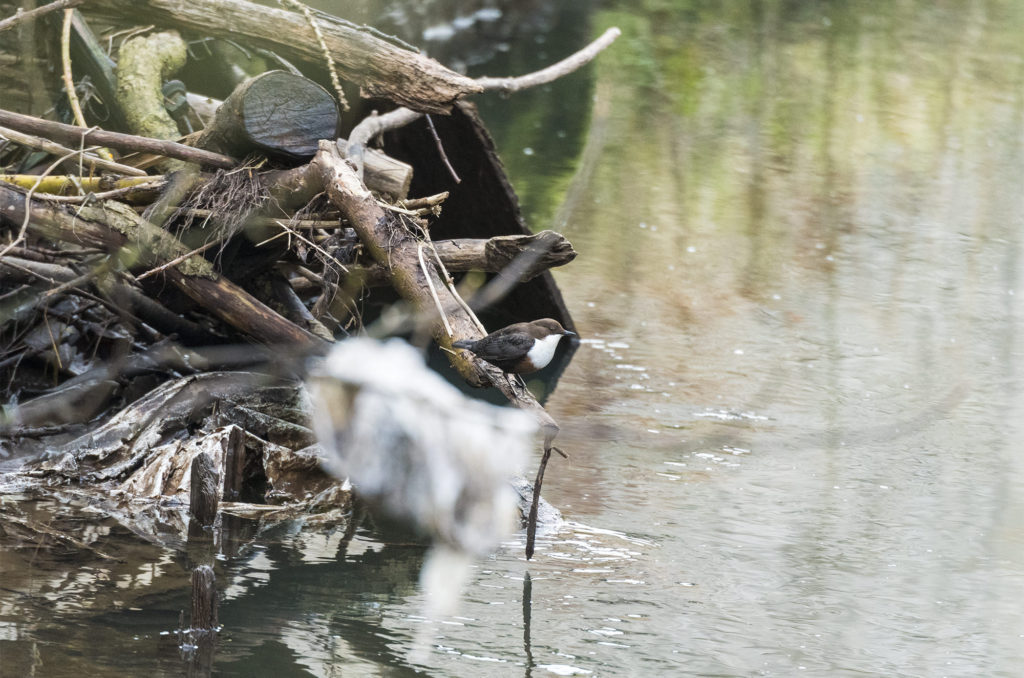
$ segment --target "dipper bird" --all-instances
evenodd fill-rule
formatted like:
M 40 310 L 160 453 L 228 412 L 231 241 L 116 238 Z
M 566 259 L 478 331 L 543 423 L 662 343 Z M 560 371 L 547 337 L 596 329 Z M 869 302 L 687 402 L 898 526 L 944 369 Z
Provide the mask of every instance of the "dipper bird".
M 576 334 L 565 329 L 555 319 L 546 318 L 530 322 L 516 323 L 496 331 L 478 340 L 461 340 L 452 343 L 453 347 L 469 350 L 478 357 L 498 367 L 506 373 L 523 374 L 540 370 L 549 364 L 562 337 Z

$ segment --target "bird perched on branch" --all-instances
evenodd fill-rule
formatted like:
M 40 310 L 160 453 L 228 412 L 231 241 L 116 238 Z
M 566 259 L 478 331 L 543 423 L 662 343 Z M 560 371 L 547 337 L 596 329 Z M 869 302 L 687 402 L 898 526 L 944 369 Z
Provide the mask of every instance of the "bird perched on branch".
M 507 373 L 524 374 L 540 370 L 549 364 L 562 337 L 569 335 L 575 336 L 574 332 L 565 329 L 555 319 L 546 318 L 530 322 L 516 323 L 496 331 L 478 340 L 461 340 L 452 343 L 453 347 L 468 350 L 483 360 L 496 366 Z

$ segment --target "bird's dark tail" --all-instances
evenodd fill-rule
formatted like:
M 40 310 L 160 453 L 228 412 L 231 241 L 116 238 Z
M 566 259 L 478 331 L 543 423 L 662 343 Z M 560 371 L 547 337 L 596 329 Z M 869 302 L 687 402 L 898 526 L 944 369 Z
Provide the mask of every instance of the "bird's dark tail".
M 460 340 L 452 343 L 453 348 L 471 349 L 475 342 L 471 340 Z

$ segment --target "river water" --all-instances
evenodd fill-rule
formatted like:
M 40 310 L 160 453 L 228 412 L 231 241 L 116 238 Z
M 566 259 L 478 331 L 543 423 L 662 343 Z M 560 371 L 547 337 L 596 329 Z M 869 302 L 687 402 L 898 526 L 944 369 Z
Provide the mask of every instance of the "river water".
M 558 229 L 572 241 L 580 257 L 555 273 L 584 341 L 548 402 L 570 460 L 552 459 L 544 491 L 569 522 L 541 538 L 533 561 L 525 562 L 521 534 L 475 568 L 456 615 L 426 620 L 417 578 L 423 547 L 367 527 L 339 554 L 340 534 L 268 533 L 247 556 L 222 564 L 225 586 L 215 676 L 435 675 L 440 676 L 1020 676 L 1024 674 L 1024 366 L 1021 252 L 1024 212 L 1024 5 L 1005 3 L 643 2 L 539 3 L 538 15 L 466 62 L 474 73 L 522 73 L 574 50 L 612 24 L 625 34 L 592 68 L 538 91 L 480 101 L 533 227 Z M 187 572 L 173 551 L 135 542 L 128 562 L 101 566 L 46 561 L 4 573 L 0 597 L 0 675 L 182 675 L 184 663 L 172 633 L 188 603 Z M 122 527 L 98 521 L 108 540 L 129 540 Z M 487 13 L 460 30 L 492 31 Z

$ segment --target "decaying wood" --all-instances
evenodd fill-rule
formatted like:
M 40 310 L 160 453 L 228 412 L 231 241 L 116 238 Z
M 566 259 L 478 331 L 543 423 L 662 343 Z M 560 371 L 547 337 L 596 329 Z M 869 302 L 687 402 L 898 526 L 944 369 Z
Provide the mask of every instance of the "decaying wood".
M 255 150 L 268 155 L 293 159 L 311 157 L 316 151 L 319 140 L 337 138 L 341 121 L 338 106 L 331 94 L 316 83 L 302 76 L 279 70 L 267 72 L 247 80 L 238 86 L 219 108 L 213 121 L 201 134 L 195 145 L 242 158 Z
M 192 459 L 190 475 L 190 497 L 189 510 L 190 520 L 195 522 L 199 526 L 204 528 L 213 526 L 216 520 L 220 495 L 219 476 L 214 460 L 208 452 L 202 452 Z
M 209 565 L 200 565 L 193 570 L 192 579 L 191 630 L 211 631 L 218 626 L 217 594 L 214 569 Z
M 82 144 L 103 146 L 125 152 L 133 152 L 140 151 L 193 162 L 206 167 L 232 169 L 238 164 L 236 160 L 227 156 L 169 141 L 96 129 L 85 129 L 0 109 L 0 125 L 26 133 L 44 137 L 75 147 Z
M 497 236 L 489 239 L 468 238 L 434 241 L 433 246 L 442 264 L 450 273 L 476 271 L 499 273 L 512 267 L 516 269 L 513 279 L 519 282 L 528 281 L 550 268 L 564 265 L 575 259 L 576 253 L 571 244 L 564 236 L 552 231 L 543 231 L 534 235 Z M 357 279 L 365 286 L 378 286 L 390 284 L 390 277 L 385 266 L 375 265 L 370 267 L 350 266 L 344 277 Z M 529 260 L 521 267 L 519 257 Z
M 33 136 L 4 127 L 0 127 L 0 136 L 14 142 L 33 149 L 42 150 L 55 156 L 69 156 L 75 153 L 73 150 L 44 138 Z M 87 152 L 79 154 L 83 165 L 98 170 L 105 170 L 129 176 L 146 176 L 146 172 L 138 169 L 99 157 Z M 78 158 L 68 160 L 67 165 L 77 164 Z
M 133 37 L 125 42 L 118 53 L 117 78 L 117 105 L 124 115 L 129 130 L 141 136 L 157 139 L 172 140 L 179 136 L 177 124 L 164 107 L 163 83 L 186 63 L 187 47 L 184 41 L 176 31 L 158 33 Z
M 329 15 L 317 12 L 316 17 L 329 50 L 341 77 L 360 86 L 365 97 L 385 97 L 410 108 L 428 112 L 446 112 L 457 99 L 480 91 L 480 87 L 472 80 L 448 69 L 431 59 L 377 37 L 371 32 Z M 305 18 L 300 14 L 238 0 L 192 0 L 186 3 L 175 0 L 90 0 L 87 9 L 123 20 L 134 15 L 139 22 L 154 23 L 162 27 L 188 29 L 206 35 L 236 39 L 244 38 L 246 42 L 278 52 L 287 57 L 317 64 L 324 58 Z
M 564 265 L 575 259 L 576 253 L 571 244 L 563 235 L 546 229 L 532 236 L 498 236 L 488 239 L 462 239 L 435 241 L 434 246 L 446 268 L 452 272 L 478 270 L 486 272 L 499 272 L 507 268 L 522 255 L 531 255 L 531 263 L 516 278 L 521 282 L 529 280 L 549 268 Z
M 34 20 L 48 13 L 81 5 L 86 0 L 57 0 L 54 2 L 48 3 L 39 7 L 25 11 L 20 11 L 13 16 L 0 21 L 0 33 L 14 27 L 19 23 L 23 21 Z
M 334 143 L 321 142 L 320 150 L 311 163 L 320 168 L 328 197 L 344 214 L 373 258 L 388 269 L 394 288 L 424 317 L 434 314 L 435 302 L 440 305 L 447 322 L 432 322 L 432 335 L 439 345 L 449 350 L 450 361 L 464 379 L 476 386 L 496 386 L 516 406 L 534 413 L 545 433 L 546 447 L 558 432 L 558 425 L 526 389 L 516 390 L 499 369 L 484 362 L 450 350 L 453 340 L 474 339 L 483 336 L 479 324 L 456 299 L 433 265 L 423 267 L 420 263 L 420 243 L 415 236 L 387 214 L 356 175 L 355 170 L 342 158 Z M 450 335 L 446 330 L 446 325 L 452 329 Z
M 189 251 L 174 237 L 143 219 L 129 209 L 116 203 L 107 203 L 102 207 L 83 206 L 72 212 L 56 205 L 47 205 L 34 200 L 26 207 L 25 195 L 0 183 L 0 218 L 21 224 L 27 208 L 31 213 L 30 230 L 41 236 L 124 254 L 129 251 L 135 251 L 141 261 L 155 264 L 164 263 Z M 291 346 L 297 351 L 317 350 L 324 342 L 278 314 L 234 283 L 218 275 L 209 262 L 196 254 L 166 271 L 167 278 L 199 305 L 228 324 L 263 342 Z

